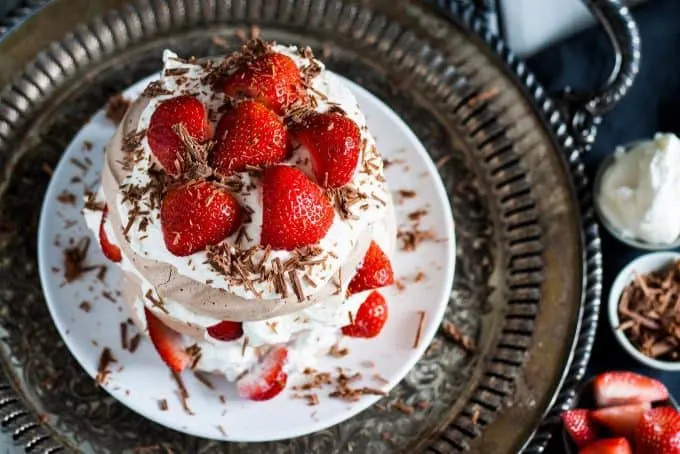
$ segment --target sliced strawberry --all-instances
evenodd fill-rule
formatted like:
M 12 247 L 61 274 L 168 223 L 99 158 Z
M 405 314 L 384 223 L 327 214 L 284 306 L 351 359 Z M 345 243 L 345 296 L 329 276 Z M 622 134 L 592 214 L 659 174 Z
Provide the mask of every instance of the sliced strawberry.
M 265 169 L 263 177 L 263 220 L 261 234 L 261 244 L 276 249 L 292 250 L 296 248 L 316 243 L 324 237 L 330 228 L 334 218 L 335 212 L 328 199 L 324 194 L 320 187 L 313 182 L 300 170 L 292 167 L 280 165 Z
M 170 252 L 178 256 L 186 256 L 203 249 L 208 245 L 219 243 L 233 233 L 241 225 L 242 217 L 242 211 L 237 201 L 228 191 L 214 183 L 202 181 L 186 183 L 169 191 L 162 201 L 160 215 L 161 223 L 165 245 Z
M 265 105 L 279 114 L 283 114 L 287 107 L 298 101 L 304 101 L 306 96 L 299 70 L 294 61 L 288 56 L 277 53 L 268 53 L 255 59 L 226 78 L 223 85 L 224 91 L 228 96 L 253 98 L 257 101 Z
M 100 246 L 104 255 L 110 260 L 114 262 L 122 262 L 122 253 L 120 248 L 109 240 L 105 229 L 105 225 L 109 207 L 105 206 L 103 211 L 98 233 Z
M 672 407 L 666 406 L 651 409 L 645 412 L 640 419 L 635 435 L 636 450 L 636 454 L 680 454 L 680 413 Z
M 307 117 L 298 125 L 294 128 L 293 133 L 297 140 L 309 150 L 312 160 L 312 166 L 318 183 L 324 187 L 331 188 L 340 187 L 346 184 L 351 180 L 357 166 L 360 152 L 360 130 L 354 121 L 339 113 L 317 113 Z
M 287 380 L 287 375 L 284 370 L 284 366 L 288 356 L 288 351 L 286 347 L 278 346 L 272 349 L 265 357 L 261 363 L 237 381 L 237 388 L 240 395 L 245 398 L 255 401 L 263 401 L 271 399 L 277 395 L 285 388 Z
M 192 359 L 191 355 L 187 353 L 181 342 L 181 335 L 168 327 L 159 320 L 149 309 L 145 308 L 145 313 L 149 335 L 154 346 L 165 363 L 173 370 L 177 372 L 182 372 L 191 363 Z
M 615 435 L 622 436 L 632 439 L 635 433 L 637 425 L 645 411 L 651 408 L 651 404 L 647 402 L 646 403 L 632 404 L 611 407 L 600 409 L 593 411 L 591 416 L 594 421 L 610 429 Z
M 151 116 L 147 133 L 147 139 L 152 152 L 160 164 L 168 174 L 177 175 L 182 171 L 181 165 L 185 151 L 185 144 L 177 133 L 177 129 L 182 126 L 190 138 L 200 143 L 210 138 L 212 129 L 208 119 L 207 112 L 202 103 L 192 96 L 184 95 L 161 102 Z
M 615 371 L 601 374 L 595 378 L 593 385 L 595 399 L 598 407 L 603 407 L 617 405 L 648 402 L 653 402 L 664 400 L 668 397 L 668 392 L 665 386 L 659 381 L 632 372 L 622 371 Z
M 584 409 L 575 409 L 565 411 L 560 415 L 565 429 L 570 436 L 573 442 L 580 448 L 585 446 L 594 441 L 598 438 L 598 430 L 591 417 L 591 411 Z
M 231 341 L 240 338 L 243 334 L 242 322 L 230 321 L 223 321 L 207 328 L 207 331 L 210 336 L 218 340 L 225 341 Z
M 353 324 L 342 327 L 343 334 L 351 337 L 372 338 L 377 336 L 383 328 L 388 318 L 388 311 L 387 304 L 383 296 L 378 291 L 373 291 L 361 305 L 354 319 Z
M 357 272 L 350 282 L 348 289 L 349 294 L 358 293 L 362 291 L 375 289 L 388 286 L 394 283 L 394 275 L 390 260 L 374 240 L 372 241 L 362 262 Z
M 224 113 L 217 126 L 215 138 L 216 143 L 210 158 L 210 163 L 213 168 L 225 174 L 245 170 L 247 166 L 265 166 L 282 162 L 288 155 L 291 148 L 287 129 L 279 116 L 263 105 L 254 101 L 249 100 L 241 102 Z
M 633 452 L 629 442 L 624 438 L 620 437 L 618 438 L 610 438 L 597 441 L 579 450 L 579 454 L 632 454 Z

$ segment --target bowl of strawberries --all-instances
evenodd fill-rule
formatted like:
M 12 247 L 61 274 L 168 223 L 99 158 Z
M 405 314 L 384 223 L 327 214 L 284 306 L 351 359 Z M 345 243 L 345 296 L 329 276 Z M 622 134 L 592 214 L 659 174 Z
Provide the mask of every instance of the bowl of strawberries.
M 623 371 L 614 371 L 601 374 L 582 385 L 574 409 L 562 412 L 563 436 L 566 452 L 582 454 L 680 454 L 680 414 L 676 403 L 669 394 L 665 385 L 658 380 L 631 372 Z

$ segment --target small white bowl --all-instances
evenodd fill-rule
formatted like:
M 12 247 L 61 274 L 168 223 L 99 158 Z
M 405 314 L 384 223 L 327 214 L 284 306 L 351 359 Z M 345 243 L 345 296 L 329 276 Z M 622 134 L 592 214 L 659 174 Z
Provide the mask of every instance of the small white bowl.
M 667 251 L 646 254 L 639 257 L 630 262 L 617 276 L 610 290 L 608 304 L 608 313 L 610 324 L 616 338 L 622 347 L 634 358 L 641 363 L 652 368 L 669 371 L 680 371 L 680 360 L 676 361 L 662 361 L 646 356 L 639 351 L 635 347 L 621 330 L 617 329 L 620 324 L 618 309 L 620 298 L 624 290 L 630 282 L 634 279 L 636 274 L 646 274 L 663 269 L 665 267 L 680 259 L 680 253 L 676 252 Z
M 670 243 L 651 243 L 625 234 L 607 218 L 602 209 L 600 195 L 603 177 L 607 169 L 614 163 L 616 156 L 612 153 L 603 159 L 599 166 L 594 179 L 593 190 L 593 198 L 595 211 L 601 223 L 610 234 L 620 241 L 632 247 L 644 250 L 653 251 L 658 251 L 674 249 L 680 246 L 680 237 Z M 643 142 L 641 141 L 636 141 L 621 146 L 626 153 L 636 146 Z

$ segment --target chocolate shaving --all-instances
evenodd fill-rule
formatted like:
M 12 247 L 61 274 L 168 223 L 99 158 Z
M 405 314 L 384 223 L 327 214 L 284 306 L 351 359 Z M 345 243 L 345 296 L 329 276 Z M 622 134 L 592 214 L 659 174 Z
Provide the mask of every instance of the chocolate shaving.
M 91 266 L 85 267 L 84 264 L 90 244 L 90 237 L 83 237 L 74 246 L 64 249 L 63 253 L 64 273 L 64 278 L 67 283 L 72 282 L 77 279 L 83 274 L 90 271 L 98 269 L 98 266 Z
M 636 275 L 632 281 L 624 290 L 620 298 L 618 310 L 620 321 L 618 329 L 624 333 L 631 342 L 640 352 L 649 357 L 669 361 L 676 361 L 680 354 L 680 296 L 680 260 L 662 269 L 649 274 Z
M 426 314 L 426 312 L 421 310 L 422 311 L 418 311 L 418 324 L 416 333 L 413 344 L 413 348 L 417 348 L 419 346 L 421 337 L 425 322 Z
M 441 329 L 445 337 L 452 341 L 465 350 L 466 352 L 471 354 L 475 352 L 476 348 L 474 340 L 468 336 L 462 333 L 458 327 L 448 320 L 444 320 L 441 325 Z
M 130 340 L 129 347 L 130 354 L 131 353 L 135 353 L 139 345 L 142 338 L 142 334 L 138 333 Z
M 128 324 L 125 322 L 121 322 L 120 325 L 121 342 L 121 346 L 123 350 L 127 350 L 129 348 L 128 341 Z
M 101 352 L 98 364 L 97 373 L 95 381 L 97 386 L 101 386 L 106 380 L 110 372 L 108 368 L 111 363 L 116 363 L 117 361 L 107 346 Z
M 393 408 L 407 415 L 410 415 L 414 413 L 415 409 L 413 406 L 407 404 L 401 399 L 398 400 L 392 404 L 392 408 Z
M 152 98 L 173 94 L 170 90 L 165 89 L 161 81 L 153 81 L 145 88 L 142 94 L 143 97 Z
M 72 193 L 66 190 L 64 190 L 58 197 L 57 195 L 57 200 L 61 203 L 71 205 L 75 205 L 77 200 L 76 196 Z
M 91 308 L 91 303 L 87 301 L 82 301 L 79 306 L 80 309 L 87 313 L 88 312 L 90 312 Z
M 423 231 L 418 228 L 418 226 L 413 226 L 412 230 L 399 230 L 397 233 L 397 238 L 400 242 L 400 248 L 404 251 L 414 251 L 422 242 L 436 239 L 436 235 L 430 231 Z
M 194 374 L 195 378 L 205 386 L 210 389 L 214 391 L 215 387 L 205 374 L 198 372 L 195 371 Z
M 335 344 L 330 347 L 328 354 L 333 357 L 338 358 L 344 357 L 345 356 L 349 354 L 349 349 L 346 347 L 342 347 L 342 349 L 339 345 Z
M 163 302 L 162 299 L 157 298 L 155 297 L 152 289 L 149 289 L 146 293 L 145 295 L 146 299 L 150 301 L 153 305 L 161 310 L 167 314 L 169 312 L 168 311 Z
M 131 101 L 127 99 L 121 94 L 117 94 L 110 97 L 107 102 L 106 107 L 106 117 L 114 123 L 119 124 L 124 117 L 131 103 Z
M 189 394 L 183 381 L 182 377 L 175 371 L 171 371 L 173 379 L 174 379 L 178 387 L 178 394 L 183 408 L 186 413 L 190 415 L 195 415 L 188 405 Z
M 158 403 L 159 409 L 162 411 L 167 411 L 169 407 L 168 408 L 168 403 L 166 399 L 162 399 L 158 401 Z

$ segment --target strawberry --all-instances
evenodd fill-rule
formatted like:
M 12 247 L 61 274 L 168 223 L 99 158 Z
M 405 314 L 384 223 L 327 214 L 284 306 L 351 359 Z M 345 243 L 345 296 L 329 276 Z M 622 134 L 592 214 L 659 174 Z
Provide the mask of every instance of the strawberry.
M 596 410 L 592 412 L 591 416 L 594 421 L 610 429 L 615 435 L 622 436 L 632 439 L 634 435 L 638 423 L 641 418 L 643 413 L 651 408 L 651 404 L 647 402 L 643 403 L 631 404 L 605 408 Z
M 213 168 L 225 174 L 245 170 L 247 166 L 264 166 L 279 163 L 287 157 L 291 148 L 287 129 L 280 117 L 263 105 L 254 101 L 249 100 L 240 103 L 226 112 L 220 120 L 217 126 L 215 138 L 217 142 L 210 158 L 210 163 Z
M 208 245 L 216 244 L 228 237 L 240 226 L 242 218 L 241 208 L 235 198 L 226 190 L 214 183 L 202 181 L 194 181 L 170 190 L 162 200 L 160 214 L 161 223 L 165 245 L 170 252 L 178 256 L 186 256 L 203 249 Z
M 189 137 L 200 143 L 210 138 L 212 128 L 208 120 L 207 112 L 202 103 L 192 96 L 184 95 L 161 102 L 151 116 L 147 133 L 147 139 L 152 152 L 160 164 L 168 174 L 177 176 L 181 171 L 181 164 L 185 149 L 185 145 L 177 133 L 177 128 L 182 124 Z
M 316 243 L 326 235 L 333 221 L 335 213 L 332 206 L 320 187 L 313 182 L 300 170 L 292 167 L 280 165 L 265 169 L 263 176 L 263 218 L 261 234 L 261 244 L 276 249 L 292 250 L 296 248 Z
M 361 142 L 360 131 L 356 123 L 344 115 L 337 113 L 315 113 L 307 117 L 293 129 L 293 133 L 298 142 L 307 148 L 311 156 L 313 169 L 318 183 L 324 187 L 331 188 L 341 187 L 351 180 L 358 163 Z
M 288 351 L 286 347 L 282 346 L 276 346 L 268 353 L 260 364 L 237 381 L 237 388 L 240 395 L 245 398 L 255 401 L 263 401 L 271 399 L 277 395 L 285 388 L 287 380 L 287 375 L 284 370 L 284 366 L 288 356 Z
M 651 409 L 645 412 L 642 416 L 639 422 L 635 434 L 636 454 L 680 454 L 680 413 L 672 407 L 666 406 Z
M 618 438 L 610 438 L 597 441 L 579 450 L 579 454 L 632 454 L 633 452 L 629 442 L 624 438 L 620 437 Z
M 242 323 L 234 321 L 223 321 L 219 323 L 209 327 L 207 329 L 208 334 L 212 337 L 218 340 L 225 341 L 230 341 L 235 340 L 239 338 L 243 335 Z
M 187 353 L 182 344 L 181 339 L 181 335 L 168 327 L 159 320 L 149 309 L 145 308 L 145 313 L 149 335 L 154 346 L 165 363 L 173 370 L 177 372 L 182 372 L 191 363 L 192 359 L 191 355 Z
M 354 319 L 353 324 L 342 327 L 343 334 L 352 337 L 372 338 L 377 336 L 383 328 L 388 318 L 388 310 L 386 302 L 383 296 L 378 291 L 373 291 L 361 305 Z
M 104 255 L 113 262 L 122 262 L 122 253 L 120 248 L 109 240 L 105 228 L 105 224 L 107 216 L 108 211 L 108 207 L 106 205 L 103 211 L 98 233 L 100 246 Z
M 581 409 L 574 409 L 565 411 L 560 415 L 565 429 L 570 436 L 573 442 L 580 448 L 585 446 L 594 441 L 598 438 L 598 431 L 591 417 L 591 413 L 589 410 Z
M 349 294 L 358 293 L 365 290 L 370 290 L 390 285 L 394 283 L 394 276 L 390 260 L 389 259 L 375 241 L 372 241 L 360 266 L 355 275 L 350 282 L 348 289 Z
M 278 114 L 283 115 L 287 107 L 298 101 L 306 101 L 306 95 L 298 67 L 290 57 L 277 53 L 269 53 L 260 56 L 237 70 L 226 78 L 223 83 L 224 92 L 231 97 L 244 97 L 252 98 L 270 108 Z
M 601 374 L 595 378 L 593 385 L 595 399 L 598 407 L 603 407 L 617 405 L 648 402 L 652 402 L 664 400 L 668 397 L 668 392 L 665 386 L 660 382 L 651 378 L 630 372 L 623 371 L 615 371 Z

